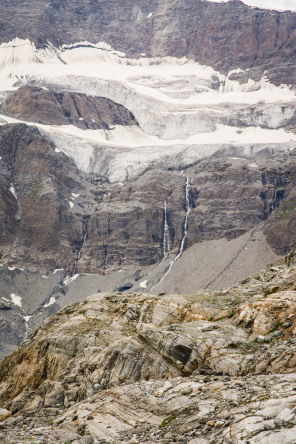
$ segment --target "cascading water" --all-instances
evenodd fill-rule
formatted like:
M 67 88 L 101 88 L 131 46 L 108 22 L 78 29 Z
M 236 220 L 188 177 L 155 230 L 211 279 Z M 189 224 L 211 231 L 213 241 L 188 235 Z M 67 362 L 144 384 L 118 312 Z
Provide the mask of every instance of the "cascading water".
M 81 247 L 79 251 L 78 252 L 76 259 L 74 263 L 73 270 L 71 276 L 72 277 L 76 274 L 77 268 L 77 264 L 81 257 L 83 248 L 86 240 L 87 240 L 87 224 L 84 223 L 83 226 L 83 239 Z
M 162 263 L 166 260 L 171 250 L 171 240 L 168 223 L 167 218 L 167 203 L 165 200 L 164 205 L 164 221 L 163 242 L 163 256 L 161 262 L 146 275 L 146 279 L 139 283 L 141 288 L 146 288 L 147 286 L 148 277 L 158 268 L 160 267 Z
M 167 203 L 165 200 L 164 205 L 164 225 L 163 244 L 163 257 L 162 261 L 164 261 L 167 257 L 171 249 L 171 241 L 169 229 L 167 219 Z
M 270 212 L 271 212 L 275 209 L 277 202 L 278 194 L 278 190 L 277 181 L 276 179 L 274 183 L 275 189 L 275 190 L 274 194 L 273 199 L 270 206 Z
M 32 316 L 28 315 L 29 316 L 25 316 L 23 317 L 25 322 L 25 327 L 26 331 L 25 332 L 24 339 L 28 339 L 27 338 L 29 332 L 30 324 L 30 320 Z
M 184 228 L 182 241 L 181 241 L 179 253 L 177 255 L 169 264 L 167 270 L 158 283 L 153 286 L 150 291 L 150 293 L 152 292 L 154 288 L 160 284 L 161 284 L 171 271 L 173 266 L 175 263 L 181 256 L 183 252 L 188 230 L 188 217 L 191 210 L 190 193 L 190 178 L 188 177 L 186 178 L 185 199 L 185 203 L 186 213 L 184 223 Z

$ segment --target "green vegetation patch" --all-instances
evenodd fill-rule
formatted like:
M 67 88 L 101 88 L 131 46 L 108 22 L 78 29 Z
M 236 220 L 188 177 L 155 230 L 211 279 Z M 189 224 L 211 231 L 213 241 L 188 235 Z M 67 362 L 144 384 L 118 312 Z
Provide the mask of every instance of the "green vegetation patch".
M 176 415 L 171 415 L 162 422 L 159 427 L 162 428 L 164 428 L 165 427 L 175 419 L 176 419 Z

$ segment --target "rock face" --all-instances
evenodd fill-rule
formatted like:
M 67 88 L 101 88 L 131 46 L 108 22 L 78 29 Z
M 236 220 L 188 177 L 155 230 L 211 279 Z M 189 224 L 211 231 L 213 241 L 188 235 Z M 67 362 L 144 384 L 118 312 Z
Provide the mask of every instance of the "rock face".
M 3 259 L 8 255 L 19 262 L 30 262 L 39 266 L 43 261 L 45 269 L 49 267 L 60 268 L 55 266 L 61 259 L 61 266 L 71 263 L 75 247 L 80 244 L 83 238 L 82 219 L 69 211 L 71 195 L 74 189 L 83 190 L 83 180 L 79 171 L 72 161 L 64 156 L 57 157 L 54 146 L 47 141 L 36 128 L 28 127 L 24 125 L 13 125 L 0 128 L 1 176 L 1 252 Z M 54 256 L 60 257 L 57 262 Z
M 9 125 L 0 128 L 0 147 L 2 174 L 2 226 L 1 245 L 3 261 L 11 265 L 33 266 L 39 264 L 41 258 L 45 269 L 63 268 L 72 271 L 79 252 L 79 261 L 75 266 L 79 272 L 102 272 L 114 267 L 135 265 L 148 266 L 162 259 L 164 237 L 164 202 L 167 201 L 167 222 L 169 227 L 171 251 L 177 253 L 184 234 L 183 227 L 185 212 L 186 178 L 175 171 L 168 171 L 165 177 L 161 171 L 149 171 L 131 183 L 112 185 L 79 171 L 72 161 L 61 153 L 41 135 L 37 129 L 23 125 Z M 202 161 L 187 171 L 190 182 L 189 198 L 191 209 L 188 220 L 188 233 L 186 237 L 186 247 L 205 241 L 223 238 L 234 239 L 254 228 L 265 231 L 270 245 L 279 254 L 285 254 L 292 245 L 295 235 L 293 197 L 294 182 L 294 153 L 276 157 L 271 161 L 263 159 L 261 168 L 255 168 L 245 160 L 211 158 Z M 279 226 L 283 228 L 284 236 L 275 236 Z
M 1 200 L 1 262 L 6 265 L 1 272 L 0 284 L 3 306 L 1 312 L 3 342 L 0 355 L 3 356 L 19 345 L 29 329 L 33 329 L 49 315 L 73 301 L 77 301 L 97 291 L 127 290 L 160 292 L 168 290 L 194 292 L 197 287 L 217 288 L 234 283 L 276 259 L 277 255 L 286 253 L 295 239 L 295 217 L 293 204 L 295 184 L 295 151 L 271 156 L 269 150 L 263 150 L 241 159 L 229 155 L 235 152 L 222 150 L 188 168 L 185 175 L 178 172 L 178 156 L 162 168 L 149 169 L 132 181 L 121 183 L 107 183 L 106 178 L 96 174 L 86 174 L 51 142 L 43 131 L 23 124 L 3 125 L 0 129 Z M 185 237 L 184 226 L 187 211 L 186 202 L 187 176 L 189 180 L 188 199 L 190 210 L 187 216 L 187 231 Z M 112 165 L 109 157 L 101 156 L 101 164 Z M 15 305 L 12 293 L 21 298 L 22 306 Z M 79 279 L 68 282 L 69 277 L 80 273 Z M 15 270 L 11 267 L 21 267 L 31 271 Z M 165 242 L 171 247 L 164 253 Z M 64 269 L 56 275 L 55 269 Z M 183 244 L 183 256 L 179 256 Z M 31 322 L 24 321 L 28 315 Z
M 104 98 L 89 97 L 82 94 L 58 93 L 34 87 L 21 87 L 7 99 L 4 104 L 4 110 L 10 115 L 18 119 L 33 122 L 52 125 L 63 125 L 72 124 L 82 129 L 108 129 L 114 125 L 135 125 L 136 122 L 132 114 L 122 106 Z
M 179 1 L 177 5 L 168 1 L 154 0 L 149 2 L 117 0 L 111 4 L 106 0 L 98 2 L 91 1 L 82 5 L 77 0 L 69 2 L 65 0 L 58 3 L 52 0 L 46 3 L 41 0 L 37 0 L 24 3 L 20 1 L 12 3 L 7 0 L 1 4 L 1 25 L 0 42 L 6 42 L 16 37 L 32 39 L 38 46 L 45 45 L 49 41 L 57 46 L 86 40 L 94 43 L 104 41 L 130 56 L 139 58 L 142 52 L 152 57 L 165 56 L 188 57 L 223 71 L 239 68 L 252 68 L 252 75 L 261 77 L 264 70 L 268 69 L 269 75 L 277 83 L 295 83 L 294 67 L 295 59 L 294 51 L 295 43 L 296 15 L 290 12 L 282 13 L 249 7 L 237 0 L 222 4 L 212 3 L 201 0 Z M 16 8 L 18 13 L 15 18 Z
M 246 440 L 253 443 L 281 442 L 287 444 L 295 441 L 294 407 L 295 399 L 292 388 L 295 384 L 296 329 L 295 318 L 296 290 L 295 285 L 296 267 L 278 264 L 230 289 L 216 292 L 202 291 L 192 296 L 164 295 L 158 297 L 137 293 L 123 295 L 118 293 L 96 294 L 65 308 L 48 319 L 15 351 L 0 363 L 0 397 L 2 409 L 1 428 L 5 443 L 12 443 L 17 437 L 21 443 L 30 438 L 47 436 L 48 442 L 62 442 L 68 435 L 71 442 L 136 442 L 140 443 L 177 442 L 236 443 Z M 51 431 L 48 424 L 55 424 L 55 431 Z M 27 429 L 20 434 L 19 428 Z

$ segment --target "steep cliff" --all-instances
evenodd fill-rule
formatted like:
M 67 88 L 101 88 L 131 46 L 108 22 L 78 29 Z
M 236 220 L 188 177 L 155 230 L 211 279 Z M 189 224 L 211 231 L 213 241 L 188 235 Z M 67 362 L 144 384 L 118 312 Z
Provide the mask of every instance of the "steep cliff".
M 93 43 L 104 41 L 131 57 L 139 58 L 143 52 L 149 57 L 164 56 L 187 57 L 225 72 L 238 68 L 252 68 L 251 75 L 258 78 L 268 69 L 269 76 L 277 83 L 295 83 L 295 56 L 294 52 L 295 44 L 296 14 L 288 12 L 281 13 L 249 7 L 237 0 L 226 3 L 212 3 L 201 0 L 185 0 L 174 2 L 161 0 L 137 1 L 115 0 L 111 5 L 109 1 L 87 1 L 82 4 L 78 1 L 32 0 L 28 2 L 4 0 L 1 4 L 0 42 L 7 42 L 16 37 L 29 38 L 39 46 L 46 45 L 49 41 L 57 46 L 86 40 Z
M 136 125 L 136 121 L 131 113 L 121 105 L 117 104 L 110 100 L 100 97 L 91 97 L 81 94 L 57 93 L 39 88 L 27 87 L 22 87 L 8 97 L 4 104 L 4 111 L 13 117 L 22 120 L 39 123 L 53 125 L 63 125 L 72 124 L 82 129 L 108 129 L 114 125 Z

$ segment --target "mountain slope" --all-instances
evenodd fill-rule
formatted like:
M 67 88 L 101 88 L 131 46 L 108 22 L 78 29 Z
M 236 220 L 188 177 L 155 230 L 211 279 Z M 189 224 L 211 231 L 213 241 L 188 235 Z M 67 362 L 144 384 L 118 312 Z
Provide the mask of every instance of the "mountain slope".
M 245 438 L 253 443 L 272 442 L 292 443 L 295 438 L 294 411 L 295 397 L 291 391 L 287 398 L 287 388 L 294 384 L 295 352 L 295 265 L 277 265 L 257 274 L 241 284 L 222 292 L 201 291 L 191 296 L 164 295 L 156 297 L 145 294 L 98 294 L 65 308 L 48 319 L 15 351 L 0 363 L 0 396 L 3 415 L 9 417 L 1 425 L 5 443 L 12 443 L 18 428 L 25 424 L 29 428 L 19 439 L 45 435 L 60 442 L 69 434 L 72 441 L 85 435 L 100 440 L 123 442 L 132 439 L 140 443 L 153 442 L 166 442 L 174 436 L 175 441 L 188 442 L 195 437 L 210 442 L 225 443 L 232 435 L 233 443 Z M 122 413 L 128 403 L 134 406 Z M 50 431 L 49 424 L 55 424 L 55 431 Z
M 195 293 L 199 288 L 216 289 L 232 285 L 288 252 L 295 238 L 295 100 L 293 43 L 295 14 L 253 9 L 237 1 L 220 4 L 205 2 L 113 2 L 111 6 L 104 1 L 70 2 L 17 2 L 1 4 L 0 87 L 0 161 L 1 193 L 0 198 L 1 308 L 1 357 L 10 351 L 50 314 L 67 305 L 99 291 Z
M 295 59 L 294 49 L 295 45 L 295 27 L 296 15 L 290 12 L 281 13 L 249 7 L 237 0 L 226 3 L 210 3 L 206 1 L 198 0 L 172 2 L 160 0 L 129 2 L 122 0 L 113 1 L 111 5 L 108 1 L 88 1 L 83 3 L 76 1 L 32 0 L 28 2 L 16 1 L 12 3 L 6 0 L 1 3 L 1 21 L 0 42 L 7 42 L 16 37 L 28 38 L 38 45 L 46 45 L 48 40 L 57 46 L 85 40 L 93 43 L 104 41 L 131 57 L 139 58 L 143 52 L 149 57 L 166 56 L 187 57 L 225 72 L 238 68 L 253 68 L 252 76 L 259 78 L 267 68 L 270 78 L 279 83 L 295 83 L 294 69 Z M 15 16 L 16 7 L 18 12 Z

